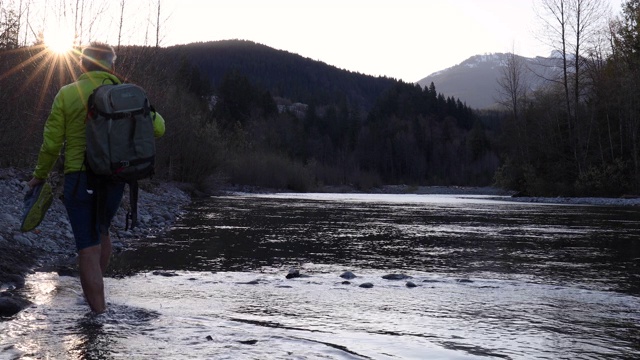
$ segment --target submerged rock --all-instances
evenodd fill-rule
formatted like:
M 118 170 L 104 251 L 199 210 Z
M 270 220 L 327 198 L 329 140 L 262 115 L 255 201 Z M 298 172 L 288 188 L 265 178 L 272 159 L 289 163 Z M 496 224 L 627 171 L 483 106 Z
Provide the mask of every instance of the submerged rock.
M 79 277 L 79 271 L 77 267 L 73 268 L 69 266 L 60 266 L 56 271 L 60 277 L 61 276 L 78 277 Z
M 237 282 L 237 284 L 255 285 L 259 284 L 259 281 L 258 280 L 251 280 L 253 281 L 243 282 Z
M 9 289 L 16 289 L 23 288 L 25 284 L 25 280 L 23 276 L 16 274 L 5 274 L 0 277 L 0 289 L 4 290 Z
M 389 274 L 382 276 L 383 279 L 390 280 L 402 280 L 411 278 L 413 277 L 403 274 Z
M 359 285 L 359 287 L 364 288 L 371 288 L 375 286 L 372 283 L 368 282 L 364 283 L 363 283 Z
M 290 269 L 287 275 L 286 276 L 287 279 L 298 278 L 309 278 L 310 276 L 305 274 L 301 274 L 299 270 L 300 269 Z
M 160 271 L 153 271 L 152 274 L 158 276 L 170 277 L 179 276 L 178 274 L 174 272 Z
M 473 283 L 474 281 L 470 279 L 464 278 L 459 279 L 455 280 L 460 283 Z
M 411 288 L 417 287 L 418 286 L 414 283 L 410 281 L 409 280 L 406 284 L 406 287 Z
M 23 309 L 33 304 L 29 301 L 20 297 L 8 296 L 0 296 L 0 317 L 9 317 L 14 315 L 19 312 Z
M 259 341 L 257 340 L 242 340 L 238 341 L 239 343 L 247 345 L 253 345 L 257 343 Z
M 290 269 L 287 275 L 286 276 L 287 279 L 289 279 L 301 277 L 301 275 L 299 271 L 299 269 Z
M 355 278 L 357 277 L 353 272 L 349 271 L 345 271 L 339 276 L 342 278 L 350 280 Z

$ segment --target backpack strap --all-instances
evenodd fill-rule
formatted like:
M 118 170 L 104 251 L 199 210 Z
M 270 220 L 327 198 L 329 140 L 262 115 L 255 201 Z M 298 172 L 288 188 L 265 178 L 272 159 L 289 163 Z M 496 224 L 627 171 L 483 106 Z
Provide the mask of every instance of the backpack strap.
M 133 229 L 137 224 L 138 206 L 137 207 L 138 199 L 139 187 L 137 179 L 132 181 L 128 182 L 129 188 L 129 193 L 130 207 L 129 211 L 126 216 L 125 232 L 129 229 Z M 131 221 L 131 226 L 129 226 L 129 221 Z
M 132 116 L 146 114 L 150 111 L 149 110 L 144 108 L 135 111 L 122 113 L 113 114 L 109 114 L 104 112 L 97 109 L 93 109 L 95 112 L 104 117 L 112 119 L 121 119 L 128 118 Z

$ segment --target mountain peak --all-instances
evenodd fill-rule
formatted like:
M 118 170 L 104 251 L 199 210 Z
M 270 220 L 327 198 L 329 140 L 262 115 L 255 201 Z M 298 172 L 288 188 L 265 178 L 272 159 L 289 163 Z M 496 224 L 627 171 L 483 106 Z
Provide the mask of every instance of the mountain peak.
M 487 54 L 475 55 L 470 57 L 459 64 L 431 74 L 417 82 L 422 87 L 428 86 L 433 82 L 437 91 L 447 97 L 458 98 L 472 108 L 481 109 L 496 107 L 499 98 L 498 81 L 502 75 L 502 69 L 506 66 L 510 53 L 489 53 Z M 526 79 L 530 84 L 532 88 L 536 87 L 540 80 L 534 73 L 545 73 L 550 70 L 543 65 L 548 58 L 539 57 L 529 58 L 518 56 L 529 65 L 525 68 L 534 70 L 527 70 Z

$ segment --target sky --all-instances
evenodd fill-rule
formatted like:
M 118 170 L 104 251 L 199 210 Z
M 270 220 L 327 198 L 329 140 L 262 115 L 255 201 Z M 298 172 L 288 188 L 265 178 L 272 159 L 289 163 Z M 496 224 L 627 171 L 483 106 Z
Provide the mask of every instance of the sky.
M 348 70 L 375 76 L 385 76 L 410 82 L 416 82 L 433 73 L 458 64 L 474 55 L 501 52 L 511 52 L 528 57 L 549 55 L 551 51 L 541 39 L 542 22 L 534 10 L 535 0 L 162 0 L 162 11 L 166 17 L 166 28 L 160 45 L 165 46 L 195 42 L 231 39 L 249 40 Z M 612 15 L 619 15 L 621 0 L 603 0 L 610 6 Z
M 340 68 L 374 76 L 385 76 L 409 82 L 416 82 L 435 72 L 454 66 L 475 55 L 512 52 L 527 57 L 548 56 L 553 50 L 545 45 L 544 23 L 536 11 L 543 0 L 126 0 L 122 1 L 108 0 L 30 0 L 30 24 L 23 29 L 44 29 L 45 36 L 57 26 L 71 30 L 80 29 L 80 45 L 96 40 L 115 45 L 119 44 L 156 45 L 157 6 L 160 2 L 160 46 L 231 39 L 250 40 L 273 48 L 290 52 Z M 629 0 L 586 0 L 603 2 L 609 9 L 609 18 L 620 15 L 621 3 Z M 78 3 L 83 5 L 82 16 L 74 16 Z M 50 38 L 61 39 L 60 31 L 53 31 Z M 25 41 L 31 35 L 25 30 Z M 74 30 L 69 32 L 73 41 Z

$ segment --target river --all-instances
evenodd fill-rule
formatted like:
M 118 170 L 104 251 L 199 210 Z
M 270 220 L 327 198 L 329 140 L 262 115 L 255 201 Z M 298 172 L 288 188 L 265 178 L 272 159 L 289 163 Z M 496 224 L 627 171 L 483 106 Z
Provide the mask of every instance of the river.
M 106 287 L 110 309 L 105 315 L 88 315 L 77 278 L 42 272 L 31 275 L 24 290 L 35 305 L 0 325 L 0 359 L 462 359 L 640 359 L 640 209 L 636 207 L 614 207 L 517 203 L 486 196 L 337 194 L 241 194 L 197 200 L 169 233 L 145 240 L 114 256 Z M 345 270 L 357 275 L 352 280 L 339 277 Z M 408 276 L 399 280 L 384 279 L 389 274 Z

